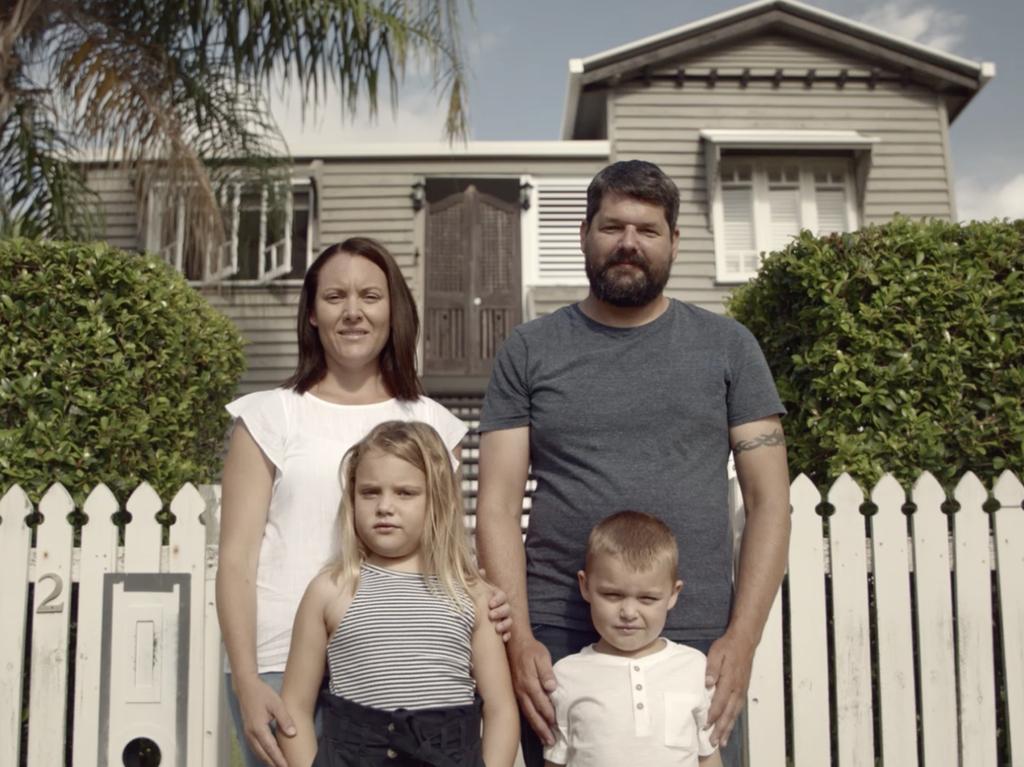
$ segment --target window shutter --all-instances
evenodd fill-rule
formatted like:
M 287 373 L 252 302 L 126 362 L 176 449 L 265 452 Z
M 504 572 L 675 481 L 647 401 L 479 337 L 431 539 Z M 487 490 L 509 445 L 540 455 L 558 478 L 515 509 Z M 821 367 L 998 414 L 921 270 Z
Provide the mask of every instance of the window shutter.
M 818 221 L 816 234 L 825 235 L 835 232 L 844 232 L 849 230 L 850 225 L 847 219 L 847 202 L 846 187 L 843 181 L 843 177 L 839 176 L 838 183 L 827 184 L 815 183 L 815 201 Z M 835 174 L 831 174 L 834 180 Z
M 756 271 L 758 263 L 758 254 L 756 250 L 753 210 L 753 188 L 749 185 L 743 186 L 728 186 L 722 189 L 722 196 L 724 219 L 724 235 L 726 276 L 736 276 Z
M 799 187 L 779 186 L 770 186 L 768 193 L 768 205 L 770 213 L 770 222 L 768 236 L 766 245 L 769 252 L 780 250 L 788 245 L 793 236 L 798 234 L 801 228 L 800 215 L 800 200 Z
M 538 280 L 541 284 L 566 283 L 574 284 L 585 282 L 585 268 L 579 242 L 580 223 L 586 216 L 586 190 L 590 180 L 586 178 L 572 179 L 533 179 L 537 186 L 537 213 L 538 227 L 537 236 Z

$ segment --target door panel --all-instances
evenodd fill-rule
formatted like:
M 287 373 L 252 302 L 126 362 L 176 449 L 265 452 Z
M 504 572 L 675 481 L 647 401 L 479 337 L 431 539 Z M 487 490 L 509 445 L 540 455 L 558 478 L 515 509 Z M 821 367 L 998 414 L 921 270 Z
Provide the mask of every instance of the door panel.
M 427 206 L 425 272 L 425 373 L 432 375 L 489 375 L 495 353 L 510 331 L 521 320 L 519 204 L 479 191 L 473 183 L 469 182 L 463 190 Z

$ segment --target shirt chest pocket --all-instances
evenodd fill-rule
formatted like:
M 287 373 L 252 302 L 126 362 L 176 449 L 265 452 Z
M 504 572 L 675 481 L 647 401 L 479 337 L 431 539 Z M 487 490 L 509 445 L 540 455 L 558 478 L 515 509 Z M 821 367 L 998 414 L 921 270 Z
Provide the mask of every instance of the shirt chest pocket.
M 696 754 L 698 748 L 699 740 L 698 733 L 697 710 L 703 702 L 703 696 L 687 693 L 671 692 L 665 694 L 665 706 L 664 741 L 666 746 L 688 749 Z

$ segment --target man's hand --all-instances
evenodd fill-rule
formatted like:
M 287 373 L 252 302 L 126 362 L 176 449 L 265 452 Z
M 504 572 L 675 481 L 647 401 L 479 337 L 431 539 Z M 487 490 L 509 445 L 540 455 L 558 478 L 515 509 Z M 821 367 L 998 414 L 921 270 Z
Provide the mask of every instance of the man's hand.
M 555 712 L 548 695 L 556 689 L 550 654 L 544 645 L 531 636 L 527 638 L 514 639 L 508 643 L 507 650 L 513 683 L 520 710 L 544 745 L 554 745 L 552 729 L 555 723 Z
M 279 695 L 268 685 L 258 677 L 254 676 L 246 680 L 237 680 L 235 689 L 239 702 L 242 716 L 244 733 L 250 748 L 256 756 L 269 765 L 276 767 L 289 767 L 278 745 L 270 726 L 271 720 L 275 721 L 278 731 L 290 736 L 295 734 L 295 727 Z
M 488 617 L 496 633 L 507 643 L 511 637 L 511 631 L 513 624 L 511 606 L 505 591 L 493 585 L 488 603 Z M 486 579 L 486 571 L 481 567 L 479 571 L 481 578 Z
M 736 719 L 744 705 L 750 680 L 753 655 L 757 644 L 728 632 L 713 643 L 708 654 L 706 677 L 706 687 L 715 689 L 708 715 L 708 724 L 714 726 L 711 738 L 712 743 L 721 746 L 726 746 Z

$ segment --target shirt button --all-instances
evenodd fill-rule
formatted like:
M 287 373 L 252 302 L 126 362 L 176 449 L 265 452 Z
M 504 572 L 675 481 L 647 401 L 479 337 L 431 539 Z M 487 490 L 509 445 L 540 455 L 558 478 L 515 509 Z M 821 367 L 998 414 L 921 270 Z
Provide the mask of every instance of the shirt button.
M 392 749 L 388 748 L 390 749 L 387 749 L 386 754 L 389 759 L 395 759 L 398 755 L 396 751 Z
M 640 671 L 640 667 L 638 665 L 634 665 L 633 667 L 634 671 Z
M 636 707 L 638 710 L 642 710 L 644 708 L 644 704 L 641 702 L 642 703 L 638 703 Z
M 635 687 L 636 691 L 637 689 L 638 691 L 643 689 L 643 685 L 641 684 L 637 684 Z
M 395 730 L 395 724 L 390 722 L 387 726 L 387 731 L 390 732 L 394 732 Z

